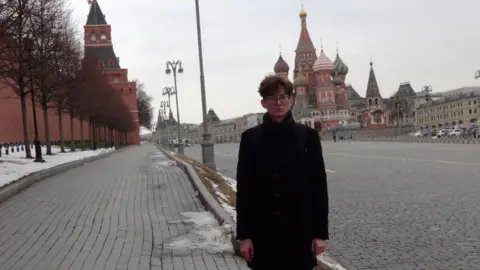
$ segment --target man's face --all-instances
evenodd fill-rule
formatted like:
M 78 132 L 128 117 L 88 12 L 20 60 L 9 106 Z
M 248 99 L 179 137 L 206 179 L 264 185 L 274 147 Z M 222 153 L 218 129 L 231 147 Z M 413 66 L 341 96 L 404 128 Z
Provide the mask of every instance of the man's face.
M 289 96 L 285 91 L 283 88 L 278 90 L 275 94 L 271 96 L 267 96 L 267 97 L 261 100 L 261 102 L 262 106 L 266 109 L 270 116 L 275 117 L 281 117 L 286 115 L 293 103 L 293 97 Z

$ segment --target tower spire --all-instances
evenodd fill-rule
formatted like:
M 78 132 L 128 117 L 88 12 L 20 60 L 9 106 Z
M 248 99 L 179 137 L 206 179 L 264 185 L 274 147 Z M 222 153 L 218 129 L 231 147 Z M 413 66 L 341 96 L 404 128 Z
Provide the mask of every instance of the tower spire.
M 302 8 L 299 14 L 299 16 L 301 20 L 301 31 L 296 51 L 300 51 L 315 50 L 307 28 L 307 25 L 306 20 L 307 14 L 304 9 L 302 4 Z
M 97 0 L 87 0 L 90 5 L 90 9 L 87 20 L 86 25 L 107 25 L 106 21 L 105 16 L 101 10 Z
M 370 71 L 367 85 L 366 98 L 379 97 L 381 98 L 381 96 L 378 85 L 373 67 L 373 62 L 371 59 L 370 64 Z

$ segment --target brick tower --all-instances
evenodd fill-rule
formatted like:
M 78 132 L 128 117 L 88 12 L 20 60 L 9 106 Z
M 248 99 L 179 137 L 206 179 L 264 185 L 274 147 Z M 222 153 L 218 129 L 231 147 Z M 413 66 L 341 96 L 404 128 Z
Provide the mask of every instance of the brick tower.
M 373 67 L 373 62 L 370 62 L 370 71 L 367 86 L 366 94 L 365 98 L 366 106 L 368 111 L 363 115 L 363 117 L 368 127 L 373 128 L 382 128 L 386 127 L 386 115 L 384 109 L 383 99 L 380 93 L 378 85 Z
M 317 59 L 316 50 L 311 39 L 307 26 L 306 17 L 307 19 L 307 14 L 303 7 L 302 8 L 299 15 L 301 22 L 301 29 L 297 47 L 295 51 L 296 54 L 295 58 L 294 75 L 294 80 L 300 71 L 302 72 L 304 76 L 309 82 L 309 87 L 307 87 L 307 94 L 310 90 L 314 91 L 316 83 L 315 76 L 313 70 L 313 65 L 316 59 Z
M 106 21 L 105 16 L 102 12 L 97 0 L 89 1 L 90 9 L 84 31 L 84 36 L 85 54 L 89 54 L 93 56 L 98 60 L 98 64 L 103 74 L 113 88 L 119 91 L 124 101 L 131 113 L 136 128 L 129 136 L 131 144 L 139 144 L 140 137 L 139 136 L 138 111 L 136 97 L 136 83 L 128 80 L 128 69 L 121 68 L 119 59 L 116 55 L 113 48 L 111 32 L 111 26 Z

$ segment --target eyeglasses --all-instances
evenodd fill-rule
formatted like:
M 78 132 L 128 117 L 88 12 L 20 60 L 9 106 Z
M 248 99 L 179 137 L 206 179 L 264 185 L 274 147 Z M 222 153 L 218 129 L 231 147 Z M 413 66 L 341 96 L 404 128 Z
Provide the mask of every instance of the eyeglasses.
M 289 99 L 289 96 L 287 95 L 281 95 L 279 96 L 268 96 L 264 99 L 268 102 L 275 103 L 280 102 L 282 104 L 287 104 Z

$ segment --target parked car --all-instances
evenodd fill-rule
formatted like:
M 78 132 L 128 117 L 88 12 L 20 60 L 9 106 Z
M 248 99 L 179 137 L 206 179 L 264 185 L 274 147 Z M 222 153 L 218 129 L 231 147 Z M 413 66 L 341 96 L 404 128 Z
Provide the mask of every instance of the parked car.
M 462 137 L 460 136 L 464 135 L 465 131 L 462 129 L 457 128 L 452 130 L 451 130 L 449 134 L 450 137 Z

